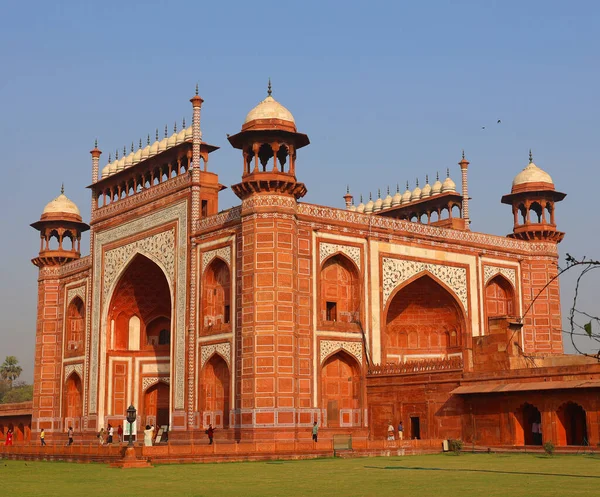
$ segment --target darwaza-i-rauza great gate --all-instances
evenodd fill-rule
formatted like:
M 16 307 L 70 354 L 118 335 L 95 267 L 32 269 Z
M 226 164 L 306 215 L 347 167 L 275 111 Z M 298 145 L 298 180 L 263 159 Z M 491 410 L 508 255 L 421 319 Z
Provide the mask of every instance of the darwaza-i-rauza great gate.
M 40 234 L 38 306 L 32 433 L 45 429 L 47 439 L 62 437 L 68 425 L 91 439 L 102 426 L 124 424 L 128 405 L 138 408 L 138 430 L 146 424 L 168 425 L 170 440 L 200 439 L 209 423 L 217 428 L 217 439 L 258 440 L 310 438 L 312 424 L 317 421 L 322 439 L 342 432 L 373 440 L 385 437 L 388 425 L 404 421 L 405 438 L 434 439 L 461 438 L 470 443 L 523 445 L 533 443 L 532 427 L 539 423 L 544 439 L 560 445 L 598 444 L 600 368 L 592 359 L 563 355 L 558 280 L 543 288 L 557 274 L 558 245 L 564 234 L 556 229 L 555 210 L 566 195 L 557 191 L 550 176 L 531 161 L 513 180 L 511 192 L 501 199 L 513 209 L 514 231 L 505 237 L 470 232 L 467 183 L 468 160 L 461 158 L 462 194 L 448 174 L 435 182 L 356 205 L 349 192 L 343 209 L 303 203 L 301 149 L 309 144 L 308 136 L 298 131 L 292 114 L 272 97 L 270 87 L 268 96 L 248 113 L 240 131 L 227 139 L 241 153 L 241 181 L 231 187 L 242 204 L 219 212 L 219 193 L 224 187 L 209 166 L 209 156 L 219 148 L 202 141 L 200 118 L 202 97 L 194 95 L 192 125 L 117 154 L 101 168 L 98 146 L 92 150 L 91 221 L 84 224 L 77 206 L 62 193 L 46 206 L 39 221 L 32 225 Z M 80 257 L 80 239 L 89 230 L 90 256 Z

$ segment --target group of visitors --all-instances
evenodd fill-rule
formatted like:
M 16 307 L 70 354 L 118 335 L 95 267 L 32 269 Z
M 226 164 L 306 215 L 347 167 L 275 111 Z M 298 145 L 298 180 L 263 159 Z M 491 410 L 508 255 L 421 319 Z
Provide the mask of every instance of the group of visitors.
M 115 430 L 113 426 L 109 423 L 106 430 L 102 427 L 97 436 L 99 445 L 109 445 L 113 444 L 114 440 L 114 436 Z M 117 430 L 118 442 L 122 444 L 123 438 L 123 430 L 122 425 L 118 425 Z
M 395 431 L 394 427 L 391 422 L 390 420 L 389 423 L 387 433 L 387 440 L 390 441 L 394 441 L 395 439 Z M 400 421 L 397 428 L 398 438 L 398 440 L 403 440 L 404 436 L 403 435 L 404 430 L 403 423 L 404 422 Z

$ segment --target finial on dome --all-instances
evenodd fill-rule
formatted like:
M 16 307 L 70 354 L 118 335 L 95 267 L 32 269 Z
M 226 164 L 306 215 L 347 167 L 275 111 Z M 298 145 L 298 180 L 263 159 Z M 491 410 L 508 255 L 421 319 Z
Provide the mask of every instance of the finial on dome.
M 199 92 L 199 87 L 197 82 L 196 84 L 195 91 L 195 95 L 198 96 Z
M 529 162 L 530 164 L 533 163 L 532 152 L 531 148 L 530 150 L 529 148 Z
M 408 191 L 409 187 L 409 183 L 407 180 L 406 184 L 406 188 Z
M 269 76 L 268 83 L 268 96 L 271 96 L 272 94 L 272 89 L 271 80 Z
M 98 140 L 96 138 L 95 141 L 94 147 L 97 148 L 98 144 Z
M 174 122 L 174 133 L 177 133 L 177 124 L 178 123 Z
M 349 190 L 349 185 L 347 185 L 347 188 L 346 193 L 349 194 L 350 193 Z
M 115 155 L 115 160 L 118 160 L 119 158 L 119 151 L 117 148 Z
M 112 161 L 111 154 L 112 153 L 109 153 L 108 160 L 109 165 Z
M 157 127 L 156 129 L 156 141 L 158 141 L 159 137 L 159 131 Z
M 363 203 L 363 197 L 361 193 L 360 198 L 360 203 Z
M 447 175 L 448 179 L 450 176 L 449 172 L 449 168 L 447 168 Z
M 380 188 L 379 190 L 378 188 L 378 198 L 381 198 Z
M 426 174 L 426 184 L 430 183 L 429 182 L 428 178 L 428 174 Z
M 397 193 L 399 193 L 399 183 L 397 183 Z
M 124 146 L 123 149 L 123 157 L 125 157 L 126 153 L 126 146 Z
M 370 191 L 369 195 L 369 199 L 371 202 L 372 198 L 372 195 Z
M 150 145 L 150 136 L 148 133 L 147 138 L 147 145 Z
M 142 147 L 142 140 L 140 137 L 139 142 L 139 149 L 143 148 Z
M 167 138 L 168 134 L 168 127 L 169 126 L 165 125 L 164 137 Z
M 64 181 L 61 185 L 61 194 L 64 194 Z
M 388 184 L 387 189 L 387 194 L 389 197 L 390 193 L 390 189 Z
M 462 159 L 465 159 L 465 153 L 463 148 L 462 151 Z
M 185 120 L 185 116 L 182 121 L 182 126 L 185 130 L 186 125 Z
M 439 181 L 439 172 L 440 171 L 436 172 L 436 181 Z
M 134 152 L 134 143 L 132 140 L 131 147 L 131 152 Z

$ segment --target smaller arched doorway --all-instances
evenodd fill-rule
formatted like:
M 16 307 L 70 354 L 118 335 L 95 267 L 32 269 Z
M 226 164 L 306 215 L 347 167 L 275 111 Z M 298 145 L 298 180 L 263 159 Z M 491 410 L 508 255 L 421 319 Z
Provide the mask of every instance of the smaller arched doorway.
M 559 422 L 556 427 L 558 431 L 557 436 L 558 445 L 588 445 L 588 437 L 586 415 L 585 409 L 580 405 L 573 402 L 567 402 L 560 407 L 557 413 Z
M 73 426 L 74 429 L 79 430 L 81 418 L 83 414 L 83 392 L 81 379 L 77 373 L 73 372 L 66 380 L 64 394 L 64 422 L 65 426 Z
M 517 411 L 515 415 L 516 419 L 515 430 L 515 445 L 542 445 L 541 419 L 541 414 L 538 408 L 528 403 L 524 403 Z
M 169 385 L 159 381 L 159 382 L 147 389 L 144 395 L 144 408 L 145 420 L 144 424 L 153 424 L 157 426 L 162 426 L 169 425 L 169 404 L 170 392 Z
M 355 359 L 343 351 L 339 351 L 328 358 L 323 365 L 321 372 L 321 407 L 327 422 L 327 427 L 360 426 L 361 396 L 361 382 L 360 369 Z
M 229 428 L 230 394 L 230 375 L 228 366 L 224 359 L 215 353 L 207 362 L 202 371 L 200 391 L 200 410 L 202 413 L 203 426 L 207 426 L 211 423 L 214 427 L 225 428 Z

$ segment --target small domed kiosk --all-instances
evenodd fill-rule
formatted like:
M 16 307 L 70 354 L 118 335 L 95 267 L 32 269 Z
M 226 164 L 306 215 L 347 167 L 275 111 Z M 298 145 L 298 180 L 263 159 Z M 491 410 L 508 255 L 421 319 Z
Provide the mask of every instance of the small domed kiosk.
M 519 173 L 515 177 L 512 183 L 511 193 L 503 196 L 501 202 L 512 206 L 514 221 L 513 233 L 507 236 L 524 240 L 551 241 L 560 242 L 565 234 L 556 229 L 555 214 L 555 203 L 563 200 L 567 194 L 556 191 L 553 181 L 550 175 L 535 164 L 530 150 L 528 165 Z
M 33 264 L 39 267 L 62 265 L 80 257 L 81 234 L 89 229 L 89 225 L 83 222 L 80 212 L 76 204 L 65 195 L 63 185 L 60 195 L 46 205 L 39 220 L 30 225 L 39 231 L 41 242 L 39 256 L 32 260 Z

